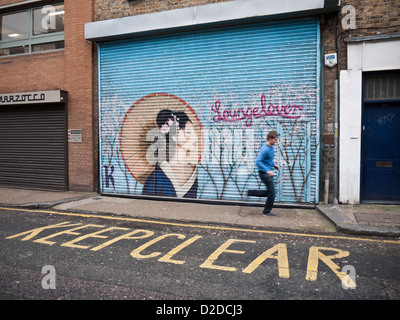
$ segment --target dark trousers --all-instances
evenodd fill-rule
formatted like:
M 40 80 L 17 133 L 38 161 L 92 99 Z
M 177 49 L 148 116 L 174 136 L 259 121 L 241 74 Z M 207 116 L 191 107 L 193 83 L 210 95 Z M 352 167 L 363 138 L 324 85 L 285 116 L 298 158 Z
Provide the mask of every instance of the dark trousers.
M 271 176 L 266 173 L 259 171 L 259 174 L 262 181 L 265 185 L 267 189 L 267 193 L 266 194 L 267 197 L 263 213 L 267 213 L 271 212 L 274 202 L 276 193 L 275 190 L 274 176 Z

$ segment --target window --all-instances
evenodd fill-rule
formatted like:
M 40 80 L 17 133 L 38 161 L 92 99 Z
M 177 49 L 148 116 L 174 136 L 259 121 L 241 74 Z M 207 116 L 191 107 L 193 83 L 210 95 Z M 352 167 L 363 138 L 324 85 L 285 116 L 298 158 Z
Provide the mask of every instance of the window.
M 55 4 L 53 5 L 46 5 L 9 13 L 0 14 L 0 56 L 4 56 L 62 49 L 64 48 L 64 4 Z
M 64 5 L 59 5 L 53 6 L 49 5 L 41 8 L 35 9 L 33 11 L 33 36 L 47 34 L 58 32 L 64 32 Z
M 28 17 L 28 12 L 21 12 L 19 13 L 5 15 L 0 16 L 1 22 L 1 28 L 0 41 L 10 41 L 22 39 L 26 39 L 28 36 L 28 23 L 27 25 Z
M 394 100 L 400 100 L 400 73 L 398 72 L 391 73 L 383 74 L 382 73 L 376 74 L 373 73 L 364 75 L 364 101 L 371 101 Z

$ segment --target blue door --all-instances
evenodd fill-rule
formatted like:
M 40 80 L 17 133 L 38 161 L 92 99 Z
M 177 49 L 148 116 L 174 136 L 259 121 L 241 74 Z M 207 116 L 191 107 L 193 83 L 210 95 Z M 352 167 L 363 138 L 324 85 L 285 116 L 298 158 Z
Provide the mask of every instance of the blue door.
M 362 171 L 361 182 L 361 202 L 400 202 L 400 102 L 377 103 L 365 103 L 363 113 L 362 142 L 362 160 L 361 167 Z

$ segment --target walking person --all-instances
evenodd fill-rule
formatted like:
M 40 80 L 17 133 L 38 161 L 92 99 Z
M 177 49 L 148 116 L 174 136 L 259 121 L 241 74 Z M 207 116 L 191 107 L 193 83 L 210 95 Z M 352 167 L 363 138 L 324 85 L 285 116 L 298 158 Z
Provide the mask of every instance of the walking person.
M 263 212 L 263 215 L 270 216 L 277 216 L 271 212 L 273 207 L 276 193 L 275 191 L 274 174 L 274 169 L 280 170 L 278 166 L 274 164 L 274 150 L 273 146 L 277 143 L 278 139 L 278 135 L 276 131 L 272 131 L 267 134 L 267 142 L 263 144 L 261 148 L 258 156 L 256 160 L 256 164 L 258 168 L 260 177 L 262 181 L 265 185 L 267 189 L 267 197 L 265 205 Z

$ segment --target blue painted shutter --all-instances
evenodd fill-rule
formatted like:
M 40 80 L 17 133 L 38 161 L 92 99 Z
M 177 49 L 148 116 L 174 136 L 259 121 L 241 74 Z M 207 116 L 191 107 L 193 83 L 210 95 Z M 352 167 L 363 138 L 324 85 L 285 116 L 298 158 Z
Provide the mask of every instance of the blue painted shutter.
M 147 178 L 151 176 L 152 181 L 157 183 L 158 196 L 168 196 L 168 190 L 173 189 L 170 183 L 171 172 L 167 173 L 154 166 L 167 160 L 175 145 L 166 149 L 159 148 L 165 138 L 157 133 L 156 116 L 161 109 L 185 111 L 193 123 L 198 139 L 199 160 L 196 164 L 196 197 L 203 199 L 230 200 L 245 200 L 248 189 L 264 188 L 258 176 L 255 159 L 268 131 L 275 130 L 280 134 L 280 142 L 275 147 L 275 161 L 281 168 L 276 180 L 278 192 L 276 202 L 318 203 L 319 141 L 319 23 L 316 18 L 263 23 L 162 35 L 101 43 L 99 51 L 99 94 L 101 185 L 102 192 L 141 195 Z M 257 198 L 249 198 L 250 201 L 265 201 Z

